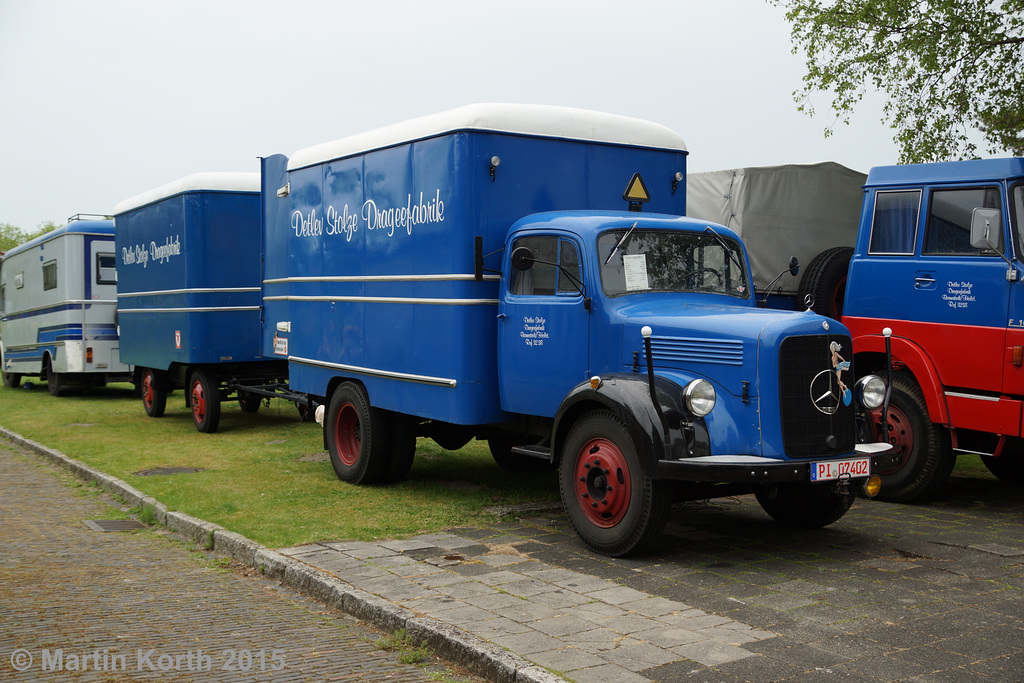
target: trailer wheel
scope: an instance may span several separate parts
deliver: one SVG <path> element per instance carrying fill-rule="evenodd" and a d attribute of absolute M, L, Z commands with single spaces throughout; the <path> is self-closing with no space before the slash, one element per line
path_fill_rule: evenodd
<path fill-rule="evenodd" d="M 1024 485 L 1024 454 L 1017 453 L 1011 454 L 1005 453 L 998 457 L 980 455 L 982 461 L 989 471 L 1001 481 L 1008 484 L 1019 486 Z"/>
<path fill-rule="evenodd" d="M 3 386 L 10 388 L 16 388 L 20 385 L 22 376 L 20 373 L 13 373 L 3 372 L 2 375 Z"/>
<path fill-rule="evenodd" d="M 500 468 L 509 471 L 527 472 L 548 471 L 556 469 L 558 465 L 557 461 L 551 461 L 535 457 L 513 453 L 511 449 L 516 446 L 529 444 L 538 442 L 537 438 L 511 436 L 496 436 L 488 439 L 488 446 L 493 459 Z"/>
<path fill-rule="evenodd" d="M 152 368 L 145 368 L 142 373 L 141 390 L 141 398 L 148 416 L 156 418 L 162 417 L 165 411 L 167 396 L 166 383 Z"/>
<path fill-rule="evenodd" d="M 787 526 L 808 529 L 822 528 L 836 521 L 845 515 L 852 505 L 856 494 L 852 491 L 846 494 L 827 493 L 815 491 L 810 485 L 798 484 L 757 491 L 755 495 L 762 508 L 776 521 Z"/>
<path fill-rule="evenodd" d="M 885 501 L 903 503 L 921 502 L 936 495 L 946 483 L 956 462 L 946 428 L 930 421 L 923 393 L 911 375 L 901 371 L 893 376 L 892 391 L 887 422 L 882 426 L 881 409 L 874 411 L 873 415 L 880 438 L 894 445 L 900 456 L 900 463 L 891 469 L 878 472 L 882 480 L 881 491 L 877 498 Z"/>
<path fill-rule="evenodd" d="M 854 251 L 852 247 L 841 246 L 828 249 L 815 256 L 807 267 L 798 289 L 799 305 L 803 304 L 807 294 L 812 295 L 814 302 L 811 308 L 814 312 L 838 320 L 842 318 L 849 265 Z"/>
<path fill-rule="evenodd" d="M 238 390 L 238 402 L 242 411 L 248 413 L 257 413 L 262 403 L 262 397 L 258 395 L 242 390 Z"/>
<path fill-rule="evenodd" d="M 385 413 L 372 407 L 362 387 L 352 382 L 344 382 L 332 395 L 327 417 L 324 426 L 331 462 L 337 475 L 341 480 L 355 484 L 372 484 L 380 480 L 388 464 L 386 428 L 388 420 Z"/>
<path fill-rule="evenodd" d="M 659 536 L 665 525 L 671 505 L 671 491 L 667 482 L 655 481 L 641 460 L 623 423 L 611 411 L 595 411 L 585 415 L 570 429 L 564 445 L 559 476 L 561 497 L 572 527 L 582 542 L 593 551 L 610 556 L 618 557 L 646 547 Z"/>
<path fill-rule="evenodd" d="M 52 361 L 48 355 L 44 360 L 45 368 L 45 372 L 49 393 L 53 396 L 58 397 L 66 394 L 66 382 L 62 373 L 53 372 Z"/>
<path fill-rule="evenodd" d="M 198 431 L 205 433 L 212 433 L 216 431 L 219 424 L 220 412 L 220 400 L 218 386 L 212 382 L 203 369 L 194 369 L 191 374 L 189 382 L 189 389 L 190 403 L 193 420 Z"/>

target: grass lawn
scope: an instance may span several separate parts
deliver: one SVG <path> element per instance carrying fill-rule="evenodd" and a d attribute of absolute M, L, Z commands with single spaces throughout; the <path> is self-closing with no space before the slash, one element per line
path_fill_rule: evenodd
<path fill-rule="evenodd" d="M 169 397 L 164 418 L 149 418 L 128 384 L 117 384 L 61 398 L 50 397 L 45 384 L 29 378 L 33 388 L 0 388 L 0 425 L 122 479 L 168 506 L 230 529 L 268 547 L 284 547 L 320 540 L 398 538 L 456 527 L 493 523 L 497 517 L 486 508 L 502 505 L 559 500 L 557 473 L 509 473 L 497 468 L 485 443 L 472 442 L 458 452 L 444 451 L 430 440 L 420 439 L 412 471 L 406 481 L 389 486 L 354 486 L 338 480 L 323 449 L 322 431 L 318 424 L 300 422 L 294 405 L 277 399 L 256 414 L 244 414 L 235 402 L 223 403 L 219 431 L 211 435 L 196 432 L 180 390 Z M 169 466 L 200 467 L 203 472 L 141 477 L 135 472 Z"/>

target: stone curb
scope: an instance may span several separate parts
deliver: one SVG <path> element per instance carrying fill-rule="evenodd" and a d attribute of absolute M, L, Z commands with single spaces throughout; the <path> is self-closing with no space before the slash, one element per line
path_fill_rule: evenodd
<path fill-rule="evenodd" d="M 214 552 L 222 553 L 261 572 L 265 576 L 313 598 L 331 608 L 338 609 L 391 633 L 403 628 L 414 645 L 427 647 L 440 656 L 496 683 L 557 683 L 566 680 L 513 653 L 454 626 L 429 617 L 422 617 L 381 597 L 355 588 L 343 581 L 292 558 L 260 545 L 241 535 L 182 512 L 168 510 L 164 504 L 116 478 L 5 428 L 0 426 L 0 436 L 32 451 L 83 480 L 95 483 L 105 491 L 120 498 L 131 507 L 150 508 L 159 524 Z"/>

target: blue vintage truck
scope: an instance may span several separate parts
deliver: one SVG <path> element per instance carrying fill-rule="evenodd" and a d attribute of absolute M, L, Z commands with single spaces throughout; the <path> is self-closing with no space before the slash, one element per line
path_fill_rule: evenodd
<path fill-rule="evenodd" d="M 486 439 L 497 462 L 507 468 L 559 468 L 562 497 L 572 526 L 586 546 L 614 557 L 644 547 L 660 534 L 672 502 L 754 492 L 768 514 L 786 524 L 816 528 L 840 519 L 874 471 L 889 464 L 889 444 L 858 443 L 856 412 L 882 403 L 881 380 L 869 376 L 854 384 L 848 329 L 812 312 L 773 311 L 757 307 L 745 247 L 732 229 L 684 217 L 686 149 L 680 136 L 657 124 L 581 110 L 519 105 L 475 105 L 262 160 L 264 252 L 262 354 L 287 360 L 291 389 L 315 397 L 333 467 L 342 480 L 365 484 L 398 480 L 410 470 L 417 436 L 426 436 L 453 450 L 473 438 Z"/>

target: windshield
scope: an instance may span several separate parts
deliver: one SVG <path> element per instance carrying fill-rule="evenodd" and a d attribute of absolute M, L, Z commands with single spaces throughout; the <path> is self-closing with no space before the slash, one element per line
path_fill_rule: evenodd
<path fill-rule="evenodd" d="M 734 239 L 706 232 L 702 233 L 672 230 L 645 230 L 635 226 L 627 237 L 628 228 L 607 231 L 598 237 L 598 252 L 603 290 L 608 297 L 641 292 L 694 292 L 724 294 L 746 299 L 749 295 L 745 264 L 740 246 Z"/>
<path fill-rule="evenodd" d="M 1011 214 L 1013 222 L 1012 229 L 1012 234 L 1016 236 L 1019 244 L 1017 258 L 1024 258 L 1024 184 L 1018 184 L 1011 189 Z"/>

